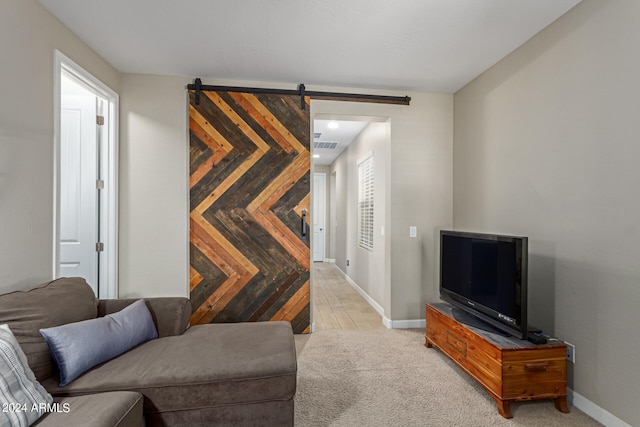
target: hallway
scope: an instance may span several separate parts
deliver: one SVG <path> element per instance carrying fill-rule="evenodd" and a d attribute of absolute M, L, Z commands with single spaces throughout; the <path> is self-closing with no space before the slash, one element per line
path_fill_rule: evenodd
<path fill-rule="evenodd" d="M 384 329 L 381 316 L 367 302 L 346 280 L 339 271 L 335 264 L 317 262 L 312 264 L 313 272 L 313 288 L 312 292 L 313 310 L 313 322 L 315 326 L 315 331 L 330 330 L 361 330 Z"/>

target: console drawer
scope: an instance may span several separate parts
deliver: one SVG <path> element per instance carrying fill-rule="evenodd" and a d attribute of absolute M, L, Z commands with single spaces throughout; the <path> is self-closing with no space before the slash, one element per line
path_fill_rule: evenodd
<path fill-rule="evenodd" d="M 503 398 L 508 399 L 525 400 L 533 396 L 539 398 L 543 396 L 555 396 L 566 393 L 566 362 L 563 348 L 541 348 L 534 350 L 505 351 L 503 357 Z"/>

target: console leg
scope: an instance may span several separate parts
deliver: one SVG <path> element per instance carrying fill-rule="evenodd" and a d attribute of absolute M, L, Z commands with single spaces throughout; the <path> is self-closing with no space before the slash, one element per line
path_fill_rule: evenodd
<path fill-rule="evenodd" d="M 499 399 L 495 399 L 497 404 L 498 410 L 499 412 L 504 418 L 509 419 L 513 418 L 513 416 L 510 407 L 510 402 L 506 401 L 503 401 Z"/>
<path fill-rule="evenodd" d="M 433 344 L 427 339 L 429 338 L 425 338 L 425 346 L 428 348 L 432 348 L 433 346 Z"/>
<path fill-rule="evenodd" d="M 554 399 L 555 406 L 557 410 L 564 413 L 568 413 L 571 411 L 570 410 L 567 404 L 566 397 L 567 396 L 561 396 L 563 397 L 558 397 Z"/>

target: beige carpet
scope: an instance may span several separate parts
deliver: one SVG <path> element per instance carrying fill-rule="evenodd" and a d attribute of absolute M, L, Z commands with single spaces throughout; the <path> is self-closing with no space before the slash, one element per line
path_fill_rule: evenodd
<path fill-rule="evenodd" d="M 424 347 L 424 330 L 382 330 L 366 331 L 322 331 L 307 335 L 296 335 L 298 359 L 298 386 L 295 398 L 295 426 L 302 426 L 504 426 L 578 426 L 582 427 L 601 425 L 574 407 L 568 415 L 557 411 L 552 401 L 541 401 L 512 404 L 513 419 L 507 420 L 498 414 L 495 402 L 484 389 L 437 350 Z"/>

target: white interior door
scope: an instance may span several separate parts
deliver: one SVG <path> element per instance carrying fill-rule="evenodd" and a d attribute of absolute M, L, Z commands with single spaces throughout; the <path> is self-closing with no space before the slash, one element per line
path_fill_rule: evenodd
<path fill-rule="evenodd" d="M 98 191 L 97 187 L 99 152 L 97 145 L 96 96 L 69 79 L 63 79 L 61 99 L 60 156 L 60 224 L 59 239 L 60 243 L 59 276 L 77 276 L 85 278 L 98 296 L 98 253 L 95 246 L 99 239 Z"/>
<path fill-rule="evenodd" d="M 326 174 L 322 173 L 314 173 L 313 202 L 313 212 L 312 216 L 313 230 L 313 261 L 316 262 L 320 261 L 321 263 L 325 258 L 325 222 L 326 200 Z"/>
<path fill-rule="evenodd" d="M 54 180 L 53 184 L 55 217 L 54 224 L 53 257 L 53 277 L 72 276 L 83 276 L 90 283 L 99 298 L 118 298 L 118 292 L 118 122 L 119 100 L 118 94 L 58 50 L 54 50 L 54 136 Z M 105 249 L 97 253 L 97 242 Z M 101 117 L 98 125 L 96 114 Z"/>

